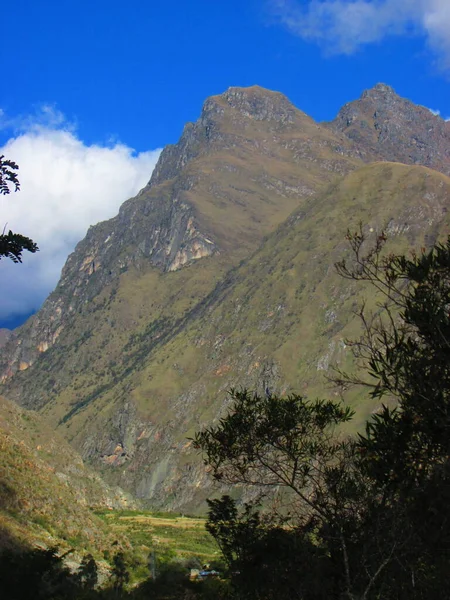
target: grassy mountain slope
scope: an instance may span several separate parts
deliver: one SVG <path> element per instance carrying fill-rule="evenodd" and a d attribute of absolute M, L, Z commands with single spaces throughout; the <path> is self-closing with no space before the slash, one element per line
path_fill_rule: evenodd
<path fill-rule="evenodd" d="M 20 408 L 0 396 L 0 547 L 26 545 L 58 546 L 66 550 L 71 548 L 91 551 L 98 555 L 102 550 L 108 550 L 116 539 L 101 520 L 92 513 L 92 508 L 118 508 L 133 507 L 134 503 L 120 490 L 108 487 L 97 474 L 86 468 L 76 451 L 37 414 Z"/>

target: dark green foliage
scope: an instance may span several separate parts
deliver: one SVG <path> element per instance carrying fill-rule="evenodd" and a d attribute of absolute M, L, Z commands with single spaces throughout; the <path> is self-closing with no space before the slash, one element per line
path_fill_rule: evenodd
<path fill-rule="evenodd" d="M 277 587 L 277 597 L 290 597 L 295 586 L 299 598 L 318 597 L 314 578 L 298 579 L 298 572 L 323 572 L 327 577 L 327 585 L 344 593 L 352 584 L 349 571 L 352 549 L 359 535 L 365 503 L 369 494 L 369 486 L 355 466 L 354 443 L 337 437 L 335 427 L 351 419 L 352 411 L 338 402 L 317 400 L 313 402 L 295 394 L 286 398 L 267 394 L 263 396 L 243 390 L 231 392 L 234 402 L 232 411 L 215 426 L 198 433 L 194 441 L 195 447 L 202 449 L 217 479 L 230 483 L 254 486 L 273 503 L 272 511 L 263 517 L 249 504 L 240 514 L 232 498 L 211 501 L 208 528 L 218 542 L 232 570 L 254 574 L 258 569 L 267 574 L 267 579 L 245 579 L 249 586 L 246 593 L 250 598 L 252 584 L 255 598 L 269 598 Z M 277 553 L 277 539 L 287 551 Z M 280 564 L 287 560 L 285 571 Z"/>
<path fill-rule="evenodd" d="M 0 235 L 0 258 L 5 257 L 10 258 L 13 262 L 18 263 L 22 262 L 22 253 L 24 249 L 34 254 L 38 249 L 37 244 L 27 237 L 20 234 L 14 233 L 10 230 L 7 234 L 4 233 Z M 12 161 L 5 159 L 3 154 L 0 158 L 0 195 L 6 195 L 10 193 L 9 183 L 14 186 L 15 191 L 19 191 L 20 185 L 16 172 L 18 165 Z"/>
<path fill-rule="evenodd" d="M 9 258 L 15 263 L 22 263 L 22 252 L 25 250 L 34 253 L 38 251 L 37 243 L 35 243 L 29 238 L 20 234 L 14 233 L 10 230 L 7 234 L 0 234 L 0 259 L 3 257 Z"/>
<path fill-rule="evenodd" d="M 314 542 L 310 531 L 283 527 L 264 518 L 247 503 L 240 513 L 234 501 L 227 495 L 218 500 L 212 500 L 208 502 L 210 508 L 209 512 L 208 529 L 217 541 L 227 561 L 236 596 L 240 598 L 276 599 L 309 598 L 318 600 L 329 598 L 333 588 L 333 577 L 328 558 L 321 548 Z"/>
<path fill-rule="evenodd" d="M 97 565 L 95 560 L 91 554 L 88 554 L 83 557 L 77 572 L 77 577 L 81 587 L 85 589 L 92 590 L 97 585 L 98 581 L 98 570 Z"/>
<path fill-rule="evenodd" d="M 242 512 L 240 515 L 236 504 L 230 496 L 225 495 L 220 499 L 208 500 L 209 511 L 208 516 L 207 529 L 216 540 L 229 567 L 232 568 L 235 563 L 243 559 L 249 543 L 252 539 L 256 541 L 259 537 L 262 530 L 260 516 L 259 512 L 254 510 L 250 504 L 245 504 Z"/>
<path fill-rule="evenodd" d="M 346 446 L 332 436 L 332 428 L 351 419 L 352 411 L 339 403 L 321 400 L 311 401 L 297 395 L 284 398 L 267 394 L 263 396 L 243 390 L 231 390 L 230 394 L 234 401 L 232 412 L 216 426 L 197 433 L 193 446 L 204 451 L 207 463 L 212 466 L 214 477 L 219 480 L 223 479 L 232 483 L 242 483 L 266 486 L 277 486 L 281 483 L 289 488 L 299 490 L 306 484 L 315 466 L 316 459 L 323 464 L 342 450 Z"/>
<path fill-rule="evenodd" d="M 58 554 L 56 549 L 51 548 L 46 550 L 36 549 L 25 551 L 5 551 L 0 556 L 0 583 L 1 597 L 7 600 L 53 600 L 72 599 L 77 597 L 77 587 L 75 578 L 64 565 L 63 557 Z"/>
<path fill-rule="evenodd" d="M 426 480 L 437 465 L 443 466 L 448 460 L 450 444 L 450 237 L 446 244 L 438 244 L 432 250 L 408 259 L 404 256 L 381 257 L 382 243 L 378 242 L 376 252 L 359 260 L 355 269 L 349 271 L 343 262 L 338 266 L 344 275 L 360 280 L 369 280 L 385 291 L 386 301 L 383 306 L 383 317 L 365 317 L 365 336 L 353 345 L 358 355 L 367 360 L 374 383 L 366 382 L 371 388 L 371 395 L 377 398 L 396 397 L 397 407 L 393 409 L 386 407 L 367 425 L 365 436 L 360 440 L 361 451 L 366 453 L 366 463 L 371 465 L 371 471 L 380 483 L 391 482 L 408 487 L 418 480 Z M 358 255 L 365 238 L 352 236 Z"/>
<path fill-rule="evenodd" d="M 450 237 L 445 244 L 438 244 L 430 250 L 410 256 L 381 255 L 386 236 L 380 235 L 372 251 L 363 255 L 361 250 L 365 241 L 364 236 L 360 233 L 349 236 L 356 258 L 356 264 L 350 269 L 344 262 L 337 265 L 342 275 L 353 279 L 369 281 L 384 292 L 383 312 L 378 316 L 362 314 L 365 331 L 363 337 L 353 344 L 356 356 L 368 362 L 370 379 L 363 380 L 375 398 L 396 398 L 396 408 L 383 406 L 381 412 L 368 422 L 365 434 L 360 436 L 357 444 L 361 468 L 375 483 L 383 498 L 387 526 L 397 532 L 397 548 L 390 563 L 405 597 L 450 597 L 450 587 L 445 574 L 450 567 L 450 469 Z M 340 382 L 348 384 L 359 380 L 341 374 Z"/>
<path fill-rule="evenodd" d="M 111 574 L 111 579 L 113 588 L 119 597 L 122 593 L 125 586 L 129 581 L 130 577 L 128 567 L 126 563 L 125 558 L 123 552 L 119 552 L 113 556 L 113 566 Z"/>
<path fill-rule="evenodd" d="M 4 155 L 0 155 L 0 195 L 6 195 L 10 193 L 9 184 L 13 184 L 15 191 L 19 191 L 20 185 L 16 171 L 19 169 L 18 165 L 11 160 L 5 159 Z"/>

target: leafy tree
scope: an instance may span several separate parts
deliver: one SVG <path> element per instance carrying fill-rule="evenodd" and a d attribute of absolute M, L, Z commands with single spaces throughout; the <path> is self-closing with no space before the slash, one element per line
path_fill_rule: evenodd
<path fill-rule="evenodd" d="M 364 255 L 365 236 L 361 232 L 348 236 L 356 259 L 350 268 L 344 260 L 336 266 L 343 277 L 369 282 L 382 292 L 384 300 L 375 314 L 367 314 L 363 307 L 361 314 L 364 331 L 362 338 L 351 344 L 358 361 L 368 366 L 368 377 L 362 378 L 342 374 L 336 380 L 343 385 L 355 383 L 368 387 L 373 398 L 380 400 L 387 396 L 396 400 L 395 409 L 384 406 L 381 412 L 368 422 L 365 436 L 360 438 L 360 451 L 366 453 L 365 463 L 370 466 L 372 475 L 382 484 L 388 483 L 408 487 L 416 481 L 420 486 L 439 465 L 447 464 L 450 448 L 450 237 L 445 244 L 438 244 L 429 251 L 407 257 L 403 255 L 382 255 L 387 236 L 379 235 L 375 245 Z"/>
<path fill-rule="evenodd" d="M 37 244 L 27 237 L 20 234 L 14 233 L 11 230 L 7 233 L 3 232 L 0 236 L 0 259 L 3 257 L 10 258 L 13 262 L 18 263 L 22 262 L 22 252 L 25 250 L 34 253 L 38 251 Z M 0 155 L 0 195 L 6 195 L 10 193 L 10 183 L 16 192 L 20 190 L 20 185 L 17 174 L 18 165 L 12 161 L 5 159 L 4 155 Z"/>
<path fill-rule="evenodd" d="M 403 594 L 413 597 L 450 597 L 450 586 L 446 576 L 450 565 L 450 268 L 450 240 L 409 256 L 384 253 L 386 237 L 383 233 L 377 237 L 375 245 L 365 252 L 367 240 L 361 231 L 348 235 L 355 259 L 350 266 L 344 260 L 336 266 L 342 276 L 359 281 L 367 281 L 382 292 L 383 299 L 376 313 L 361 312 L 364 334 L 352 345 L 357 361 L 368 366 L 367 377 L 357 377 L 341 373 L 336 379 L 344 386 L 355 383 L 365 385 L 374 399 L 395 398 L 395 408 L 384 405 L 379 413 L 367 423 L 365 434 L 360 436 L 358 443 L 360 467 L 374 482 L 383 498 L 386 519 L 398 533 L 398 545 L 390 565 Z"/>
<path fill-rule="evenodd" d="M 296 394 L 283 398 L 273 395 L 260 396 L 245 390 L 231 390 L 234 402 L 231 412 L 216 425 L 198 433 L 194 440 L 194 446 L 202 450 L 215 478 L 225 483 L 252 486 L 273 500 L 270 521 L 262 527 L 259 516 L 248 504 L 239 519 L 237 507 L 230 498 L 212 502 L 208 528 L 218 541 L 232 569 L 247 562 L 246 556 L 255 556 L 255 548 L 266 543 L 273 549 L 275 537 L 302 549 L 316 547 L 316 560 L 328 566 L 325 570 L 337 596 L 342 593 L 353 598 L 354 587 L 371 588 L 376 572 L 357 579 L 351 571 L 362 571 L 355 566 L 361 558 L 354 548 L 361 535 L 361 523 L 372 492 L 369 483 L 355 466 L 354 443 L 336 435 L 336 427 L 349 421 L 354 413 L 339 402 L 320 400 L 310 401 Z M 295 561 L 298 556 L 306 557 L 306 552 L 295 555 L 291 553 L 291 565 L 278 580 L 278 596 L 292 594 L 292 574 L 313 568 L 306 561 L 301 569 Z M 314 597 L 311 587 L 308 592 L 297 582 L 297 589 L 303 589 L 301 598 Z M 282 531 L 286 528 L 291 529 L 291 535 L 285 537 Z"/>
<path fill-rule="evenodd" d="M 311 532 L 297 528 L 282 526 L 271 518 L 265 518 L 249 504 L 245 504 L 240 512 L 235 503 L 228 495 L 221 498 L 208 501 L 209 509 L 207 528 L 217 541 L 228 564 L 237 597 L 242 598 L 274 599 L 309 598 L 317 600 L 330 598 L 333 586 L 333 576 L 328 558 L 321 547 L 314 543 Z"/>

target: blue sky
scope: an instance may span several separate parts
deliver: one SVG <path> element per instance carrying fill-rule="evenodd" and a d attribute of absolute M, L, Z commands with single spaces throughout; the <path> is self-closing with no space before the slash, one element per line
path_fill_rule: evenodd
<path fill-rule="evenodd" d="M 147 182 L 161 146 L 177 141 L 185 122 L 196 119 L 206 96 L 223 92 L 227 87 L 257 84 L 283 92 L 300 108 L 317 120 L 332 119 L 341 105 L 360 96 L 362 91 L 380 81 L 391 84 L 399 94 L 440 112 L 443 117 L 450 116 L 450 0 L 198 0 L 165 2 L 100 0 L 15 0 L 8 10 L 0 42 L 4 65 L 0 109 L 0 151 L 19 162 L 22 192 L 1 201 L 2 220 L 15 229 L 37 239 L 42 251 L 19 266 L 0 261 L 1 278 L 11 291 L 8 302 L 0 305 L 0 324 L 16 324 L 39 305 L 56 283 L 64 259 L 91 223 L 114 215 L 121 202 Z"/>

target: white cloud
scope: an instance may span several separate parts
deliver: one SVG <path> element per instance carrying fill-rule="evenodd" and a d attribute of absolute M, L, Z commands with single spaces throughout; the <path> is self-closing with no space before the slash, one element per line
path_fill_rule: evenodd
<path fill-rule="evenodd" d="M 268 0 L 275 14 L 292 32 L 306 40 L 314 41 L 322 45 L 328 52 L 335 53 L 351 54 L 363 45 L 379 41 L 387 36 L 398 35 L 424 35 L 437 55 L 443 68 L 450 69 L 450 0 L 305 0 Z"/>
<path fill-rule="evenodd" d="M 443 117 L 440 110 L 438 109 L 427 108 L 433 115 L 438 116 L 442 118 L 447 122 L 450 122 L 450 117 Z"/>
<path fill-rule="evenodd" d="M 77 137 L 74 127 L 65 122 L 62 114 L 50 107 L 43 107 L 37 116 L 31 118 L 9 119 L 0 111 L 0 128 L 13 126 L 21 130 L 0 149 L 0 153 L 19 164 L 20 192 L 0 197 L 0 226 L 28 236 L 38 243 L 40 250 L 35 256 L 25 251 L 23 263 L 17 266 L 7 259 L 0 260 L 0 275 L 3 292 L 0 297 L 0 319 L 29 312 L 38 308 L 57 282 L 64 262 L 78 241 L 84 236 L 89 225 L 114 216 L 123 201 L 135 195 L 148 181 L 159 155 L 159 150 L 135 154 L 131 148 L 119 143 L 110 146 L 86 145 Z"/>

